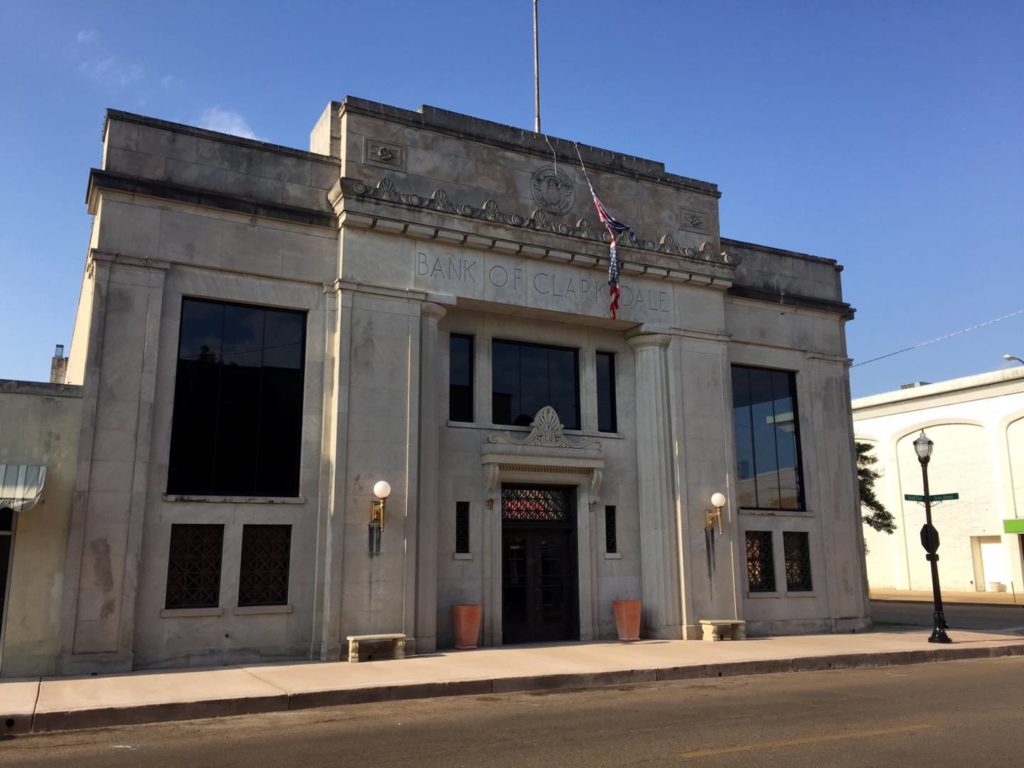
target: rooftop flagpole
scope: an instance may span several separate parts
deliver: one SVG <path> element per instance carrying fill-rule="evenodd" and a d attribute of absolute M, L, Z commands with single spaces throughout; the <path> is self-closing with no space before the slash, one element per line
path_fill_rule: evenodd
<path fill-rule="evenodd" d="M 539 47 L 538 24 L 538 0 L 533 0 L 533 28 L 534 62 L 535 120 L 535 132 L 540 134 L 541 130 L 540 103 L 539 68 Z"/>

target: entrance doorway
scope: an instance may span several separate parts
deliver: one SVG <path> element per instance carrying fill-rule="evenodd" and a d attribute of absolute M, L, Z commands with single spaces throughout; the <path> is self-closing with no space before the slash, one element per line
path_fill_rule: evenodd
<path fill-rule="evenodd" d="M 14 514 L 12 509 L 8 507 L 0 509 L 0 668 L 2 668 L 2 662 L 5 620 L 5 610 L 6 606 L 11 562 L 13 551 L 13 532 Z"/>
<path fill-rule="evenodd" d="M 532 486 L 507 484 L 502 486 L 502 639 L 506 644 L 579 640 L 575 488 L 559 486 Z"/>

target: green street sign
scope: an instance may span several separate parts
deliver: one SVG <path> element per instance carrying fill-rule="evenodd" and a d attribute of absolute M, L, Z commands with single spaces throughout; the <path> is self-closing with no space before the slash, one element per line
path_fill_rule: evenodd
<path fill-rule="evenodd" d="M 931 502 L 957 500 L 959 499 L 959 493 L 948 493 L 946 494 L 933 494 L 928 497 Z M 925 500 L 925 495 L 909 494 L 905 494 L 903 498 L 907 501 L 919 502 L 923 503 Z"/>

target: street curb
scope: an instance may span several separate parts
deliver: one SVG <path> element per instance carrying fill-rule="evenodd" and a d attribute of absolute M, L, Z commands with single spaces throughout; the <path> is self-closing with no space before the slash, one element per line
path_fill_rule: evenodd
<path fill-rule="evenodd" d="M 959 606 L 992 607 L 1016 607 L 1024 609 L 1024 603 L 1020 602 L 1000 601 L 978 601 L 950 599 L 944 597 L 942 602 L 944 606 L 954 605 Z M 870 599 L 875 602 L 894 603 L 898 603 L 910 605 L 932 604 L 932 598 L 924 599 L 918 599 L 903 597 L 874 597 Z"/>
<path fill-rule="evenodd" d="M 1024 643 L 991 647 L 943 647 L 906 651 L 843 654 L 815 657 L 802 657 L 601 672 L 567 673 L 495 679 L 422 683 L 265 696 L 38 713 L 32 718 L 30 733 L 43 733 L 265 713 L 343 705 L 454 696 L 560 691 L 661 682 L 755 675 L 910 665 L 935 662 L 1024 656 Z M 28 732 L 22 725 L 21 734 Z"/>

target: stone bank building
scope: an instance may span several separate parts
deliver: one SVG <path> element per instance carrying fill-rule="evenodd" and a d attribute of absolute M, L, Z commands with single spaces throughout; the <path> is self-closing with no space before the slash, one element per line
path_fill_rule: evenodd
<path fill-rule="evenodd" d="M 60 605 L 58 671 L 118 670 L 287 658 L 340 658 L 349 634 L 403 632 L 420 653 L 452 647 L 451 606 L 480 604 L 483 645 L 614 639 L 613 599 L 641 599 L 644 637 L 698 639 L 701 619 L 744 619 L 750 634 L 859 630 L 868 626 L 844 328 L 853 313 L 841 296 L 840 266 L 830 260 L 720 237 L 717 186 L 669 173 L 657 162 L 581 145 L 581 158 L 602 200 L 639 238 L 620 246 L 622 305 L 614 321 L 608 309 L 608 238 L 598 221 L 574 144 L 429 107 L 414 112 L 351 98 L 329 104 L 311 132 L 310 152 L 286 148 L 116 111 L 106 114 L 102 166 L 89 176 L 87 202 L 94 219 L 65 384 L 80 385 L 81 410 Z M 383 479 L 392 492 L 375 512 L 373 486 Z M 710 499 L 718 492 L 727 499 L 717 520 Z"/>

